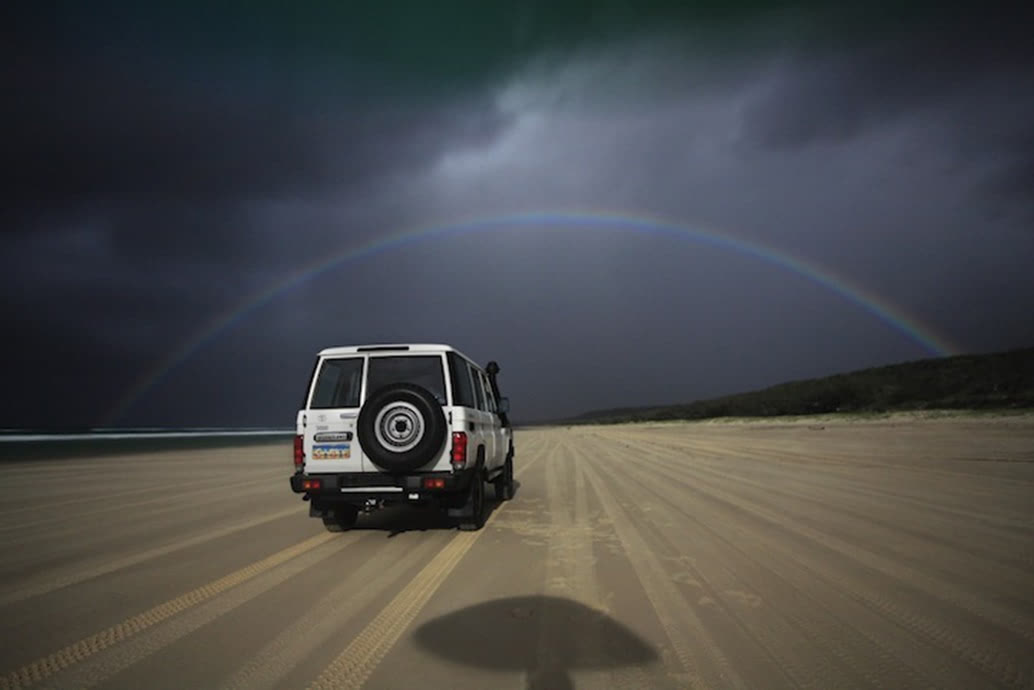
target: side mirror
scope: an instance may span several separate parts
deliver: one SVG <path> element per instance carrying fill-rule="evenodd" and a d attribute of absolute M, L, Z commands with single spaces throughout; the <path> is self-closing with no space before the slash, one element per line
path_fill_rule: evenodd
<path fill-rule="evenodd" d="M 508 397 L 501 397 L 498 402 L 498 409 L 499 413 L 504 414 L 508 414 L 510 410 L 509 400 Z"/>

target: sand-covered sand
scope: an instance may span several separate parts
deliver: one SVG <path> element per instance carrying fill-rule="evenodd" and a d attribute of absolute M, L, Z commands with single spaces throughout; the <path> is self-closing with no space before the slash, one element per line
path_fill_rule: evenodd
<path fill-rule="evenodd" d="M 481 532 L 460 533 L 438 515 L 401 508 L 362 518 L 357 530 L 329 534 L 288 487 L 290 444 L 200 449 L 0 465 L 0 687 L 177 688 L 767 688 L 943 688 L 1034 687 L 1034 415 L 902 415 L 873 419 L 821 418 L 536 429 L 517 431 L 517 496 L 496 509 Z"/>

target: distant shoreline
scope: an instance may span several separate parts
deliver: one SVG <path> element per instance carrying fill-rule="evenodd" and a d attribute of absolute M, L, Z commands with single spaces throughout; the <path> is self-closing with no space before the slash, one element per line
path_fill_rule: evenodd
<path fill-rule="evenodd" d="M 0 443 L 32 441 L 92 440 L 107 439 L 142 439 L 224 437 L 261 436 L 282 436 L 294 434 L 293 429 L 239 430 L 211 430 L 197 429 L 175 430 L 127 430 L 96 430 L 73 432 L 53 432 L 8 430 L 0 431 Z"/>
<path fill-rule="evenodd" d="M 831 424 L 864 424 L 913 423 L 986 420 L 990 422 L 1008 420 L 1034 422 L 1034 406 L 984 409 L 911 409 L 884 411 L 840 412 L 812 414 L 797 414 L 758 416 L 721 416 L 702 418 L 637 419 L 627 418 L 612 418 L 596 420 L 577 419 L 513 425 L 516 430 L 572 427 L 615 426 L 629 426 L 646 427 L 680 425 L 721 426 L 802 425 L 826 423 Z"/>
<path fill-rule="evenodd" d="M 1034 410 L 1034 346 L 1001 352 L 925 359 L 864 369 L 824 377 L 790 381 L 762 389 L 684 403 L 593 410 L 572 418 L 555 420 L 554 424 L 572 425 L 733 418 L 774 418 L 790 416 L 810 417 L 832 414 L 868 416 L 883 414 L 956 410 L 970 415 L 982 410 L 992 414 L 1007 410 Z"/>
<path fill-rule="evenodd" d="M 294 434 L 294 430 L 212 431 L 177 431 L 162 432 L 149 431 L 143 432 L 53 434 L 7 432 L 0 435 L 0 462 L 8 463 L 71 459 L 87 459 L 128 454 L 151 453 L 272 444 L 285 444 L 285 472 L 290 464 L 289 443 Z"/>

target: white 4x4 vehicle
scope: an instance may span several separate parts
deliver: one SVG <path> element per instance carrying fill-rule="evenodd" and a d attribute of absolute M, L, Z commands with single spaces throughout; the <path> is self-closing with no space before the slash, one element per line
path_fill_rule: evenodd
<path fill-rule="evenodd" d="M 507 418 L 508 399 L 500 396 L 496 377 L 500 367 L 492 361 L 484 369 L 448 345 L 403 344 L 336 347 L 319 352 L 302 409 L 297 413 L 292 489 L 310 503 L 310 517 L 320 517 L 329 531 L 341 531 L 354 525 L 359 514 L 396 502 L 438 506 L 459 520 L 460 529 L 481 529 L 486 517 L 484 482 L 493 482 L 497 500 L 509 500 L 513 494 L 513 433 Z"/>

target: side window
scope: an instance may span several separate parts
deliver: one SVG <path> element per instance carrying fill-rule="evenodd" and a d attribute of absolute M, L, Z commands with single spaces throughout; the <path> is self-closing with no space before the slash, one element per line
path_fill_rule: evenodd
<path fill-rule="evenodd" d="M 471 367 L 470 372 L 473 379 L 476 402 L 476 408 L 479 410 L 487 410 L 486 406 L 484 394 L 481 384 L 478 370 Z"/>
<path fill-rule="evenodd" d="M 490 385 L 485 374 L 479 372 L 482 387 L 483 387 L 487 404 L 487 410 L 493 413 L 496 413 L 496 406 L 494 396 Z"/>
<path fill-rule="evenodd" d="M 466 362 L 454 352 L 448 352 L 447 355 L 453 390 L 453 405 L 474 408 L 477 404 L 468 366 Z"/>

